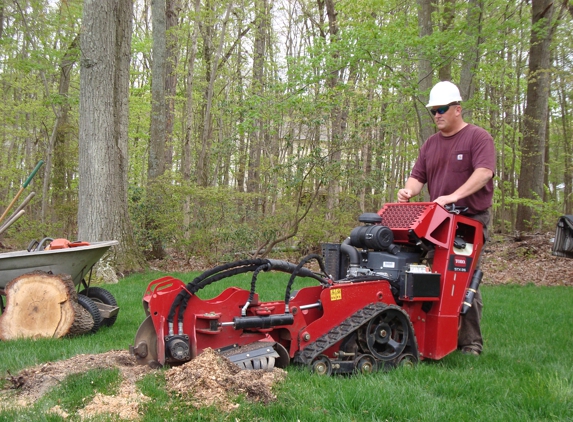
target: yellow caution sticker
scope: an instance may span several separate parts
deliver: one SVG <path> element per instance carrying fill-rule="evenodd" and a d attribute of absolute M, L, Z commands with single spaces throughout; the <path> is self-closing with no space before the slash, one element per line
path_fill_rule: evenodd
<path fill-rule="evenodd" d="M 342 298 L 342 294 L 341 289 L 331 289 L 330 291 L 330 295 L 331 301 L 335 301 L 343 299 Z"/>

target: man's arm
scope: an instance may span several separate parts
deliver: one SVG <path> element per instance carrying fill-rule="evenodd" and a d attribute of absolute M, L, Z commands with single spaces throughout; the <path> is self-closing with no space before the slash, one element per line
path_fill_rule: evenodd
<path fill-rule="evenodd" d="M 476 192 L 486 185 L 493 176 L 492 170 L 485 168 L 477 168 L 463 185 L 459 187 L 456 191 L 449 195 L 441 196 L 435 199 L 434 202 L 442 206 L 455 203 L 459 200 L 468 196 Z"/>
<path fill-rule="evenodd" d="M 424 184 L 419 181 L 415 178 L 409 177 L 406 183 L 404 188 L 399 190 L 397 195 L 398 199 L 398 202 L 409 202 L 410 198 L 417 196 L 421 191 L 424 185 Z"/>

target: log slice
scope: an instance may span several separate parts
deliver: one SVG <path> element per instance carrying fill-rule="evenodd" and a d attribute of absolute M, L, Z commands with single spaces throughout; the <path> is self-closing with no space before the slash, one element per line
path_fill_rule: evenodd
<path fill-rule="evenodd" d="M 72 278 L 68 275 L 55 275 L 44 272 L 37 271 L 20 276 L 11 281 L 5 288 L 6 300 L 6 305 L 3 313 L 0 317 L 0 340 L 10 340 L 20 338 L 58 338 L 68 335 L 82 334 L 90 330 L 94 325 L 90 314 L 77 303 L 77 295 Z M 87 320 L 91 318 L 91 326 Z M 86 326 L 90 326 L 85 332 Z"/>

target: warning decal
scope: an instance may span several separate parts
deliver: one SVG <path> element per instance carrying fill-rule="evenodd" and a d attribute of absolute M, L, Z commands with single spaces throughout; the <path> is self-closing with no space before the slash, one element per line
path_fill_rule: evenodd
<path fill-rule="evenodd" d="M 330 297 L 331 301 L 335 301 L 343 299 L 342 298 L 342 296 L 341 289 L 331 289 L 330 292 Z"/>

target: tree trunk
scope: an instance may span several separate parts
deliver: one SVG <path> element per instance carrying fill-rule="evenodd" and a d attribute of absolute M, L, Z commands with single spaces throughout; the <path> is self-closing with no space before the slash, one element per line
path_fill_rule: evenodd
<path fill-rule="evenodd" d="M 415 106 L 418 116 L 420 131 L 420 145 L 430 136 L 435 132 L 433 121 L 425 106 L 427 104 L 429 92 L 433 84 L 433 69 L 429 54 L 425 51 L 421 51 L 418 67 L 419 88 L 420 92 L 419 101 L 415 101 Z M 432 14 L 434 10 L 434 6 L 431 0 L 418 0 L 418 20 L 419 36 L 422 40 L 426 37 L 429 37 L 433 32 Z"/>
<path fill-rule="evenodd" d="M 199 186 L 208 187 L 210 180 L 209 176 L 210 158 L 210 153 L 212 142 L 212 122 L 213 120 L 212 111 L 215 83 L 219 62 L 222 56 L 222 52 L 226 34 L 226 30 L 233 4 L 232 1 L 228 3 L 222 25 L 219 42 L 215 57 L 209 56 L 212 60 L 208 62 L 206 73 L 207 84 L 205 109 L 203 119 L 201 142 L 201 146 L 197 163 L 197 178 Z M 205 44 L 212 44 L 212 37 L 207 41 L 205 37 Z M 209 27 L 210 35 L 212 36 L 213 27 Z"/>
<path fill-rule="evenodd" d="M 0 4 L 0 40 L 2 39 L 4 30 L 4 4 L 3 0 Z"/>
<path fill-rule="evenodd" d="M 151 4 L 152 16 L 153 55 L 152 60 L 152 105 L 151 112 L 149 152 L 148 161 L 148 179 L 152 181 L 164 174 L 165 168 L 165 164 L 166 120 L 165 91 L 166 61 L 166 17 L 165 0 L 153 0 Z"/>
<path fill-rule="evenodd" d="M 330 115 L 330 124 L 329 159 L 331 166 L 332 172 L 329 178 L 328 186 L 327 207 L 327 219 L 332 219 L 334 210 L 338 207 L 340 191 L 340 167 L 342 155 L 342 143 L 345 135 L 347 124 L 347 113 L 342 106 L 342 100 L 334 97 L 340 95 L 335 93 L 335 89 L 340 81 L 340 77 L 344 69 L 339 68 L 327 69 L 328 75 L 326 79 L 326 84 L 329 91 L 327 95 L 331 98 L 332 104 Z M 325 9 L 328 21 L 328 33 L 332 50 L 330 54 L 333 59 L 333 63 L 337 63 L 340 54 L 336 45 L 339 39 L 339 29 L 336 9 L 334 0 L 318 0 L 319 9 Z"/>
<path fill-rule="evenodd" d="M 464 102 L 470 100 L 473 96 L 475 89 L 475 81 L 474 76 L 480 60 L 479 49 L 483 40 L 481 36 L 483 9 L 484 5 L 482 0 L 470 0 L 468 4 L 468 8 L 466 20 L 467 24 L 467 35 L 471 42 L 470 47 L 464 52 L 460 75 L 460 81 L 459 85 L 461 97 Z M 472 111 L 468 109 L 464 109 L 464 117 L 470 118 Z"/>
<path fill-rule="evenodd" d="M 165 150 L 167 138 L 166 127 L 166 119 L 167 111 L 165 94 L 167 45 L 166 38 L 166 0 L 153 0 L 151 5 L 153 41 L 152 74 L 152 101 L 150 125 L 150 132 L 147 179 L 147 193 L 146 200 L 148 209 L 152 211 L 147 214 L 145 224 L 148 242 L 152 245 L 150 255 L 155 259 L 161 259 L 165 257 L 166 253 L 163 247 L 161 240 L 156 234 L 159 228 L 159 224 L 155 217 L 155 211 L 161 210 L 161 188 L 156 180 L 165 173 Z"/>
<path fill-rule="evenodd" d="M 185 116 L 185 128 L 184 141 L 182 149 L 181 170 L 183 180 L 187 182 L 191 182 L 191 148 L 193 133 L 194 114 L 195 112 L 193 98 L 193 94 L 195 71 L 195 67 L 200 21 L 200 12 L 201 0 L 194 0 L 194 19 L 193 32 L 191 38 L 191 45 L 188 60 L 188 67 L 186 79 L 186 93 Z M 190 223 L 191 197 L 186 195 L 184 202 L 183 209 L 184 215 L 183 220 L 186 236 L 188 236 L 188 228 Z"/>
<path fill-rule="evenodd" d="M 132 29 L 132 2 L 128 0 L 121 1 L 107 0 L 84 0 L 81 45 L 80 99 L 79 112 L 79 182 L 78 237 L 84 241 L 117 240 L 121 243 L 114 251 L 114 263 L 120 271 L 140 270 L 145 263 L 135 242 L 128 213 L 127 189 L 128 153 L 128 113 L 130 49 Z"/>
<path fill-rule="evenodd" d="M 532 0 L 532 25 L 529 56 L 529 67 L 527 89 L 527 101 L 524 116 L 524 128 L 522 148 L 522 156 L 518 189 L 519 199 L 528 200 L 543 199 L 544 158 L 548 104 L 550 83 L 550 47 L 555 28 L 552 20 L 555 8 L 552 0 Z M 535 225 L 533 207 L 527 204 L 520 203 L 517 210 L 516 221 L 516 231 L 531 231 Z"/>
<path fill-rule="evenodd" d="M 268 28 L 270 24 L 268 0 L 255 0 L 255 36 L 253 50 L 253 58 L 251 96 L 254 98 L 263 98 L 264 92 L 264 73 L 266 42 Z M 248 173 L 247 180 L 247 192 L 252 193 L 256 193 L 260 192 L 260 168 L 263 140 L 264 133 L 263 124 L 263 119 L 261 115 L 262 110 L 258 109 L 258 115 L 254 117 L 253 125 L 254 129 L 250 134 L 249 145 Z M 248 214 L 255 218 L 259 210 L 260 200 L 256 198 L 251 204 Z"/>
<path fill-rule="evenodd" d="M 6 287 L 5 292 L 7 301 L 5 309 L 0 318 L 0 340 L 10 340 L 20 338 L 58 338 L 69 335 L 85 334 L 93 328 L 94 322 L 91 316 L 77 301 L 77 295 L 71 277 L 66 275 L 53 275 L 43 272 L 35 272 L 20 276 L 10 282 Z"/>
<path fill-rule="evenodd" d="M 175 113 L 175 103 L 177 83 L 177 67 L 179 58 L 178 54 L 179 50 L 179 43 L 177 35 L 178 14 L 181 9 L 180 0 L 166 0 L 166 53 L 165 86 L 166 117 L 165 128 L 165 164 L 167 169 L 171 168 L 173 161 L 173 133 Z"/>
<path fill-rule="evenodd" d="M 63 57 L 60 66 L 60 75 L 58 91 L 58 95 L 61 100 L 61 105 L 53 107 L 55 115 L 55 121 L 46 152 L 46 163 L 44 169 L 44 173 L 42 193 L 41 222 L 46 223 L 47 208 L 49 201 L 49 196 L 50 184 L 53 183 L 53 204 L 62 205 L 66 202 L 66 198 L 61 198 L 61 192 L 66 191 L 66 159 L 65 146 L 69 137 L 68 120 L 69 111 L 71 107 L 68 100 L 71 74 L 72 69 L 76 62 L 78 57 L 79 35 L 77 35 L 72 42 Z M 54 156 L 54 163 L 51 162 Z"/>
<path fill-rule="evenodd" d="M 451 30 L 455 16 L 455 0 L 443 0 L 443 9 L 442 24 L 440 29 L 442 33 Z M 447 50 L 441 50 L 442 63 L 439 69 L 439 77 L 440 81 L 452 81 L 452 61 L 451 52 Z"/>
<path fill-rule="evenodd" d="M 241 131 L 238 133 L 237 144 L 237 166 L 235 180 L 236 178 L 236 187 L 238 192 L 245 193 L 247 156 L 247 145 L 245 131 Z M 242 66 L 243 64 L 243 51 L 241 46 L 239 46 L 236 63 L 236 80 L 238 86 L 243 86 Z M 241 108 L 237 117 L 238 125 L 242 127 L 245 122 L 245 116 L 246 112 L 244 108 Z M 239 90 L 237 100 L 239 104 L 243 104 L 245 96 L 243 90 Z M 240 195 L 239 197 L 237 206 L 242 212 L 244 203 L 242 198 Z M 242 30 L 239 22 L 238 32 Z M 246 213 L 242 213 L 244 219 Z"/>
<path fill-rule="evenodd" d="M 573 151 L 571 138 L 570 125 L 571 120 L 567 105 L 567 91 L 565 77 L 559 76 L 559 82 L 558 97 L 561 110 L 561 141 L 563 145 L 563 153 L 561 154 L 563 162 L 563 212 L 565 215 L 569 215 L 573 214 Z M 567 60 L 563 56 L 562 61 Z"/>

